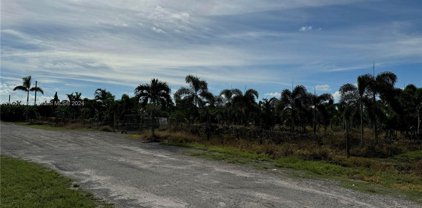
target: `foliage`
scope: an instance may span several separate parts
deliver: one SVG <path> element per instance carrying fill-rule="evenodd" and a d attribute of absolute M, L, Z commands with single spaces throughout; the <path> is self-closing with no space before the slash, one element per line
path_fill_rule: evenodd
<path fill-rule="evenodd" d="M 20 121 L 41 120 L 56 126 L 80 123 L 82 127 L 96 128 L 107 126 L 113 129 L 125 128 L 129 124 L 138 129 L 149 127 L 153 130 L 159 126 L 157 117 L 168 118 L 171 127 L 184 128 L 199 136 L 208 138 L 224 136 L 254 140 L 259 143 L 272 142 L 276 144 L 293 140 L 311 140 L 321 144 L 326 142 L 344 150 L 347 155 L 383 156 L 401 153 L 400 144 L 396 149 L 389 145 L 405 140 L 420 146 L 422 142 L 421 123 L 422 89 L 410 84 L 401 90 L 394 86 L 398 78 L 392 72 L 383 72 L 376 75 L 365 74 L 357 77 L 356 84 L 345 84 L 339 90 L 342 99 L 335 104 L 332 95 L 310 93 L 305 86 L 299 85 L 289 89 L 282 89 L 278 97 L 258 99 L 259 93 L 255 90 L 223 89 L 218 95 L 214 95 L 209 91 L 207 81 L 192 75 L 185 76 L 186 85 L 177 90 L 172 100 L 170 88 L 166 83 L 153 78 L 151 82 L 141 84 L 134 89 L 134 96 L 124 95 L 117 101 L 110 91 L 100 88 L 95 90 L 93 99 L 83 98 L 80 92 L 70 93 L 60 100 L 57 91 L 52 100 L 39 106 L 28 106 L 5 104 L 1 105 L 1 119 L 9 121 Z M 29 92 L 31 88 L 31 76 L 23 77 L 23 84 L 14 89 Z"/>

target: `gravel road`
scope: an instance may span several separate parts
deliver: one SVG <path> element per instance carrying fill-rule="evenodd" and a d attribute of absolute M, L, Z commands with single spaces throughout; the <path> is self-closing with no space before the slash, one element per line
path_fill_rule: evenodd
<path fill-rule="evenodd" d="M 308 180 L 292 178 L 284 174 L 261 170 L 239 165 L 228 164 L 224 162 L 212 161 L 183 155 L 183 149 L 175 147 L 169 147 L 156 144 L 145 144 L 121 134 L 90 131 L 48 131 L 2 122 L 1 127 L 1 154 L 16 157 L 43 164 L 60 172 L 76 181 L 82 188 L 91 192 L 96 196 L 113 203 L 118 207 L 222 207 L 325 207 L 421 207 L 412 202 L 385 196 L 367 194 L 353 191 L 339 187 L 332 182 L 321 180 Z"/>

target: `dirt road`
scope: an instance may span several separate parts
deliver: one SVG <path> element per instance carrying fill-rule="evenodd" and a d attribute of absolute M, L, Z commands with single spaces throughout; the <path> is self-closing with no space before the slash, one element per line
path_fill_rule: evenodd
<path fill-rule="evenodd" d="M 186 156 L 182 154 L 182 149 L 175 147 L 168 147 L 157 144 L 146 144 L 117 133 L 111 133 L 88 131 L 47 131 L 1 122 L 1 154 L 21 158 L 46 165 L 75 180 L 83 188 L 93 193 L 97 196 L 113 203 L 118 207 L 260 207 L 408 207 L 420 207 L 409 201 L 382 196 L 361 193 L 341 188 L 328 181 L 306 180 L 301 180 L 269 171 L 262 171 L 248 167 Z"/>

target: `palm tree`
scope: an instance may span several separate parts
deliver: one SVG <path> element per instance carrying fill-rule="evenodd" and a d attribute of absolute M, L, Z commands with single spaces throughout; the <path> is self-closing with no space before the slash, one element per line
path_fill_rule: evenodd
<path fill-rule="evenodd" d="M 225 89 L 221 91 L 219 97 L 221 100 L 224 108 L 223 109 L 223 114 L 225 118 L 224 120 L 228 123 L 231 122 L 233 122 L 234 118 L 234 113 L 233 100 L 237 95 L 241 95 L 243 93 L 238 89 Z"/>
<path fill-rule="evenodd" d="M 38 83 L 36 80 L 35 85 L 35 87 L 33 87 L 29 90 L 32 91 L 35 93 L 34 105 L 36 105 L 37 97 L 37 92 L 41 92 L 39 93 L 44 94 L 43 90 L 39 87 L 38 88 Z"/>
<path fill-rule="evenodd" d="M 317 119 L 317 113 L 321 113 L 320 114 L 326 111 L 325 107 L 326 107 L 327 104 L 332 104 L 333 102 L 333 97 L 331 94 L 325 93 L 320 95 L 319 96 L 314 94 L 312 95 L 308 95 L 310 96 L 312 101 L 313 115 L 313 129 L 314 135 L 316 135 Z"/>
<path fill-rule="evenodd" d="M 260 101 L 259 103 L 261 114 L 260 118 L 261 124 L 262 127 L 266 129 L 271 129 L 275 124 L 275 111 L 278 100 L 278 99 L 274 97 L 270 99 L 265 98 Z"/>
<path fill-rule="evenodd" d="M 346 152 L 348 158 L 350 155 L 350 129 L 352 121 L 356 111 L 356 106 L 358 105 L 359 101 L 359 94 L 358 90 L 355 85 L 351 84 L 346 84 L 342 86 L 341 86 L 339 92 L 340 90 L 341 97 L 340 102 L 342 109 L 343 113 L 343 119 L 345 131 L 346 143 Z"/>
<path fill-rule="evenodd" d="M 19 90 L 27 92 L 27 106 L 29 103 L 29 93 L 31 85 L 31 76 L 26 76 L 28 77 L 23 77 L 22 80 L 23 80 L 23 84 L 19 86 L 17 86 L 13 89 L 14 91 Z"/>
<path fill-rule="evenodd" d="M 158 109 L 162 109 L 172 104 L 170 93 L 170 89 L 167 83 L 159 81 L 158 79 L 152 79 L 150 83 L 145 84 L 141 84 L 135 88 L 135 94 L 138 98 L 142 108 L 149 111 L 151 117 L 155 122 L 156 110 Z M 155 136 L 155 124 L 151 124 L 151 129 L 152 135 Z"/>
<path fill-rule="evenodd" d="M 283 108 L 282 112 L 290 111 L 291 127 L 291 131 L 294 131 L 295 127 L 295 121 L 297 116 L 300 112 L 300 111 L 305 109 L 306 107 L 307 93 L 308 95 L 306 88 L 302 85 L 298 85 L 291 91 L 287 89 L 283 90 L 281 94 L 281 101 Z M 302 125 L 304 125 L 303 123 L 302 121 Z"/>
<path fill-rule="evenodd" d="M 239 89 L 225 89 L 220 92 L 220 96 L 222 99 L 225 106 L 231 105 L 233 101 L 233 98 L 238 95 L 242 93 L 241 92 Z"/>
<path fill-rule="evenodd" d="M 372 95 L 372 116 L 375 140 L 377 141 L 378 139 L 377 113 L 378 109 L 377 99 L 377 95 L 380 95 L 381 100 L 385 102 L 391 102 L 393 98 L 392 98 L 391 94 L 394 89 L 394 85 L 397 81 L 397 77 L 394 73 L 390 72 L 382 72 L 375 77 L 371 75 L 367 74 L 368 75 L 364 75 L 359 79 L 358 77 L 358 86 L 360 83 L 359 90 L 359 96 L 362 92 L 362 101 L 365 91 Z M 361 128 L 361 136 L 362 134 L 362 127 Z"/>
<path fill-rule="evenodd" d="M 105 107 L 109 105 L 113 100 L 114 102 L 114 96 L 109 92 L 104 89 L 101 89 L 99 88 L 95 91 L 94 96 L 95 96 L 94 99 L 98 104 L 99 102 L 101 106 Z"/>
<path fill-rule="evenodd" d="M 73 102 L 71 101 L 79 101 L 83 100 L 81 98 L 81 93 L 79 92 L 73 92 L 75 93 L 67 94 L 67 96 L 68 98 L 71 103 Z"/>
<path fill-rule="evenodd" d="M 36 100 L 37 92 L 41 92 L 42 94 L 44 93 L 42 89 L 41 88 L 37 86 L 37 80 L 35 85 L 36 86 L 31 88 L 31 76 L 27 76 L 22 78 L 23 82 L 23 84 L 19 86 L 17 86 L 13 89 L 14 91 L 19 90 L 27 92 L 27 106 L 29 103 L 29 93 L 30 91 L 34 91 L 35 92 L 35 96 L 34 105 L 36 105 Z"/>
<path fill-rule="evenodd" d="M 50 99 L 50 103 L 54 104 L 52 105 L 55 106 L 58 104 L 59 104 L 60 101 L 58 97 L 57 92 L 55 92 L 54 97 L 51 101 Z"/>
<path fill-rule="evenodd" d="M 257 106 L 256 100 L 259 96 L 258 92 L 254 89 L 250 89 L 246 90 L 243 94 L 240 90 L 236 89 L 233 89 L 234 98 L 232 99 L 233 105 L 238 110 L 242 117 L 242 119 L 245 125 L 247 125 L 248 121 L 248 120 L 251 116 L 251 112 L 258 109 L 258 104 Z"/>
<path fill-rule="evenodd" d="M 111 115 L 106 111 L 110 111 L 114 104 L 114 96 L 109 92 L 104 89 L 101 89 L 99 88 L 95 91 L 94 96 L 95 96 L 94 99 L 96 104 L 96 108 L 97 116 L 98 114 L 97 120 L 104 123 L 104 122 L 111 121 Z"/>
<path fill-rule="evenodd" d="M 364 130 L 363 121 L 363 104 L 367 97 L 371 88 L 370 87 L 373 81 L 374 80 L 372 75 L 368 74 L 364 75 L 362 75 L 357 78 L 357 83 L 359 95 L 359 101 L 360 121 L 360 135 L 361 139 L 360 144 L 363 145 Z"/>
<path fill-rule="evenodd" d="M 206 81 L 202 80 L 196 76 L 188 75 L 185 79 L 186 83 L 190 84 L 190 88 L 182 87 L 175 93 L 175 99 L 178 100 L 186 100 L 188 101 L 195 106 L 200 108 L 207 104 L 207 100 L 208 102 L 213 99 L 214 99 L 213 95 L 208 91 L 208 85 Z"/>

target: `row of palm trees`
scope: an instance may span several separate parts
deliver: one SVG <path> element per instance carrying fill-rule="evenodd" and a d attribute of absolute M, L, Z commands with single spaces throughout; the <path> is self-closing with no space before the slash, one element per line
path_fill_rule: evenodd
<path fill-rule="evenodd" d="M 373 131 L 373 139 L 378 140 L 380 130 L 386 130 L 385 136 L 393 136 L 394 132 L 399 131 L 404 133 L 415 132 L 420 135 L 420 110 L 422 106 L 422 88 L 418 88 L 413 85 L 409 85 L 404 89 L 394 88 L 398 77 L 392 72 L 383 72 L 375 76 L 368 74 L 357 77 L 357 85 L 348 83 L 340 87 L 341 98 L 339 103 L 335 103 L 332 94 L 324 94 L 318 95 L 307 91 L 306 87 L 299 85 L 291 89 L 286 89 L 282 91 L 279 98 L 264 99 L 258 102 L 258 92 L 253 89 L 249 89 L 244 92 L 238 89 L 224 89 L 216 96 L 209 92 L 207 82 L 189 74 L 186 78 L 187 87 L 180 88 L 175 94 L 175 106 L 169 96 L 170 90 L 166 84 L 155 79 L 150 84 L 138 86 L 135 90 L 135 95 L 139 97 L 143 104 L 150 103 L 159 104 L 153 100 L 160 100 L 159 105 L 164 106 L 172 106 L 171 112 L 181 112 L 188 122 L 201 122 L 208 121 L 211 115 L 213 122 L 230 125 L 253 125 L 268 129 L 272 128 L 277 124 L 284 126 L 290 126 L 290 131 L 298 131 L 307 132 L 307 127 L 311 127 L 315 135 L 318 131 L 318 127 L 322 126 L 326 128 L 334 123 L 341 125 L 348 135 L 352 127 L 359 126 L 360 134 L 360 143 L 364 144 L 364 127 L 371 127 Z M 144 88 L 150 88 L 147 92 Z M 151 96 L 151 102 L 147 101 Z M 201 113 L 207 117 L 201 117 Z"/>
<path fill-rule="evenodd" d="M 238 89 L 224 89 L 217 95 L 213 95 L 208 89 L 208 83 L 196 76 L 188 75 L 185 79 L 187 86 L 179 88 L 171 99 L 171 91 L 167 83 L 154 78 L 148 83 L 141 84 L 134 89 L 135 98 L 124 94 L 118 102 L 113 95 L 104 89 L 96 89 L 93 100 L 85 98 L 85 105 L 81 108 L 70 108 L 74 119 L 85 113 L 85 118 L 95 117 L 97 121 L 112 121 L 123 118 L 125 114 L 141 113 L 152 118 L 159 116 L 169 117 L 180 123 L 214 123 L 227 126 L 232 125 L 255 126 L 264 129 L 273 129 L 277 126 L 287 130 L 306 133 L 310 129 L 316 135 L 322 126 L 326 132 L 328 126 L 341 126 L 348 136 L 352 128 L 359 128 L 361 145 L 365 142 L 365 127 L 371 127 L 376 141 L 381 130 L 385 130 L 385 136 L 393 136 L 398 130 L 406 135 L 415 133 L 420 134 L 420 111 L 422 107 L 422 89 L 410 84 L 404 89 L 399 89 L 394 87 L 398 77 L 394 73 L 384 72 L 375 76 L 368 74 L 357 77 L 357 85 L 348 83 L 340 87 L 339 91 L 341 95 L 340 102 L 335 103 L 332 94 L 323 94 L 319 95 L 307 91 L 306 87 L 299 85 L 291 89 L 283 89 L 278 98 L 264 99 L 258 101 L 259 93 L 253 89 L 248 89 L 243 92 Z M 42 89 L 38 87 L 36 82 L 35 87 L 31 87 L 31 76 L 23 78 L 22 86 L 18 86 L 13 90 L 22 90 L 27 92 L 27 104 L 29 103 L 29 91 L 44 93 Z M 75 92 L 67 95 L 69 102 L 82 100 L 80 93 Z M 52 101 L 58 102 L 57 92 Z"/>

